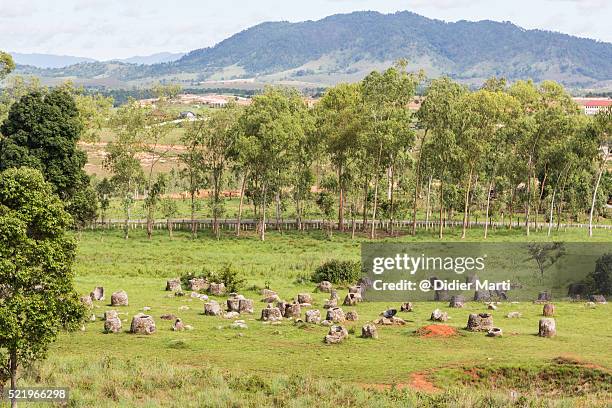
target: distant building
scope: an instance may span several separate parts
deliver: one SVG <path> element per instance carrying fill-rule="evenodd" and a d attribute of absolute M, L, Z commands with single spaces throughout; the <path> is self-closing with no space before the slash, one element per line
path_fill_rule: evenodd
<path fill-rule="evenodd" d="M 604 98 L 574 98 L 574 100 L 581 108 L 585 114 L 590 116 L 595 115 L 601 110 L 608 107 L 612 107 L 612 99 Z"/>

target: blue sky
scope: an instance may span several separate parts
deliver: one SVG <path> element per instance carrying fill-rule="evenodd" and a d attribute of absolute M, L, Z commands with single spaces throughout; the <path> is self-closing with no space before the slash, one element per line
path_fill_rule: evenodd
<path fill-rule="evenodd" d="M 237 32 L 264 21 L 298 21 L 319 19 L 328 15 L 359 10 L 374 10 L 387 13 L 402 10 L 408 10 L 430 17 L 449 21 L 490 19 L 500 21 L 509 21 L 526 28 L 540 28 L 612 42 L 612 0 L 307 0 L 182 0 L 178 2 L 163 0 L 0 0 L 0 49 L 18 52 L 34 52 L 73 55 L 100 59 L 123 58 L 136 55 L 146 55 L 162 51 L 179 52 L 210 46 Z"/>

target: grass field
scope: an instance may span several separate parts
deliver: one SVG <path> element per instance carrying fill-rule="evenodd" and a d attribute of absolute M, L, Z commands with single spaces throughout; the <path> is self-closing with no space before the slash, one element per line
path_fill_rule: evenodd
<path fill-rule="evenodd" d="M 21 384 L 70 386 L 72 394 L 69 406 L 213 406 L 217 407 L 268 406 L 313 407 L 339 406 L 398 407 L 414 406 L 447 407 L 557 406 L 562 407 L 603 407 L 612 404 L 612 371 L 610 304 L 587 307 L 584 302 L 556 302 L 557 337 L 550 339 L 536 337 L 542 306 L 526 302 L 501 304 L 493 313 L 495 324 L 505 331 L 501 339 L 463 330 L 469 313 L 487 311 L 483 303 L 469 302 L 464 309 L 449 309 L 447 303 L 419 302 L 412 313 L 402 313 L 406 326 L 379 327 L 379 340 L 360 339 L 361 325 L 376 318 L 381 311 L 398 304 L 366 303 L 342 309 L 358 311 L 359 321 L 346 323 L 351 338 L 339 345 L 329 346 L 321 342 L 328 329 L 322 326 L 295 324 L 288 320 L 277 326 L 258 321 L 263 304 L 257 291 L 267 285 L 287 301 L 301 292 L 310 292 L 320 310 L 328 294 L 312 293 L 315 285 L 306 279 L 322 261 L 333 258 L 359 260 L 361 238 L 354 240 L 336 233 L 329 241 L 322 232 L 269 234 L 265 243 L 252 236 L 238 238 L 228 235 L 217 241 L 204 230 L 196 241 L 179 231 L 172 241 L 161 231 L 149 241 L 143 231 L 137 230 L 127 242 L 118 231 L 86 231 L 81 234 L 76 266 L 78 291 L 85 295 L 99 284 L 109 293 L 122 289 L 128 292 L 131 306 L 118 308 L 126 331 L 132 315 L 149 306 L 158 326 L 155 335 L 103 334 L 102 313 L 110 308 L 107 301 L 95 303 L 96 322 L 86 323 L 86 330 L 63 335 L 51 348 L 49 359 L 25 373 Z M 249 329 L 230 329 L 231 320 L 203 315 L 203 301 L 194 298 L 167 296 L 165 279 L 206 268 L 214 270 L 230 262 L 247 280 L 243 294 L 256 300 L 255 314 L 243 317 Z M 459 330 L 457 336 L 446 338 L 422 338 L 414 330 L 429 324 L 430 312 L 437 307 L 450 314 L 449 325 Z M 174 313 L 195 328 L 191 331 L 172 332 L 170 322 L 158 318 L 165 313 Z M 523 232 L 502 230 L 490 236 L 493 241 L 524 241 Z M 569 230 L 553 237 L 565 241 L 583 241 L 585 230 Z M 435 235 L 423 232 L 417 237 L 393 238 L 388 242 L 435 241 Z M 593 241 L 612 243 L 612 232 L 597 231 Z M 520 319 L 505 318 L 509 310 L 523 313 Z M 457 240 L 461 231 L 448 232 L 446 241 Z M 545 232 L 531 235 L 532 240 L 546 240 Z M 475 229 L 468 239 L 478 240 L 481 234 Z M 340 289 L 341 299 L 347 290 Z"/>

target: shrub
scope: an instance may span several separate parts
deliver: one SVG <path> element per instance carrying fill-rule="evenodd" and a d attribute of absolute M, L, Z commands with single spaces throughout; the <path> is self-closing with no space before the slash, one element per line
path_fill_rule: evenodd
<path fill-rule="evenodd" d="M 233 268 L 232 264 L 225 264 L 219 272 L 212 271 L 205 269 L 198 275 L 192 272 L 181 276 L 181 281 L 184 286 L 187 286 L 189 280 L 195 278 L 201 278 L 205 279 L 209 282 L 224 283 L 225 287 L 228 292 L 237 292 L 244 287 L 245 279 L 240 277 L 240 272 Z"/>
<path fill-rule="evenodd" d="M 312 275 L 312 280 L 317 283 L 326 280 L 336 284 L 346 284 L 356 282 L 361 276 L 361 267 L 360 262 L 334 260 L 330 260 L 319 266 Z"/>
<path fill-rule="evenodd" d="M 606 296 L 610 296 L 612 293 L 612 253 L 601 256 L 597 261 L 595 270 L 589 275 L 588 279 L 592 284 L 592 293 Z"/>

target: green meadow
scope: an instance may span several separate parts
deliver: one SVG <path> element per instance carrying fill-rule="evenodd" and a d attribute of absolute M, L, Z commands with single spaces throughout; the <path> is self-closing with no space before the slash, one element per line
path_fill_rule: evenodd
<path fill-rule="evenodd" d="M 325 345 L 322 340 L 329 328 L 285 320 L 277 326 L 259 321 L 263 306 L 259 290 L 268 286 L 288 301 L 304 291 L 312 294 L 315 308 L 321 309 L 329 294 L 315 292 L 309 278 L 314 269 L 328 258 L 359 260 L 362 239 L 336 233 L 329 240 L 324 232 L 270 232 L 262 243 L 253 234 L 237 238 L 229 233 L 216 240 L 205 230 L 194 240 L 185 232 L 176 232 L 172 240 L 160 230 L 149 241 L 143 230 L 135 230 L 129 240 L 123 240 L 121 230 L 104 231 L 85 231 L 79 235 L 76 288 L 86 295 L 96 286 L 105 286 L 106 300 L 93 303 L 97 321 L 86 323 L 84 330 L 65 334 L 52 346 L 47 360 L 25 371 L 22 385 L 68 386 L 72 395 L 68 406 L 81 407 L 143 406 L 212 407 L 338 407 L 447 407 L 605 407 L 612 403 L 612 373 L 610 304 L 587 306 L 585 302 L 556 301 L 557 337 L 547 339 L 536 336 L 543 306 L 531 302 L 503 303 L 492 312 L 495 324 L 505 332 L 500 339 L 464 330 L 469 313 L 487 312 L 485 303 L 468 302 L 463 309 L 450 309 L 447 302 L 416 302 L 414 312 L 398 314 L 407 322 L 402 326 L 380 326 L 378 340 L 360 338 L 361 326 L 389 307 L 400 307 L 393 302 L 361 303 L 354 307 L 343 306 L 343 311 L 357 310 L 359 321 L 345 323 L 350 337 L 340 345 Z M 166 279 L 203 270 L 216 270 L 230 262 L 246 281 L 240 293 L 255 300 L 255 314 L 239 317 L 247 323 L 248 329 L 231 329 L 232 320 L 203 315 L 203 301 L 189 296 L 173 296 L 165 290 Z M 117 308 L 123 321 L 123 332 L 104 335 L 102 314 L 110 308 L 110 293 L 123 289 L 129 294 L 129 306 Z M 414 331 L 429 324 L 430 313 L 437 308 L 449 313 L 448 325 L 458 330 L 456 336 L 441 338 L 419 337 Z M 148 306 L 157 324 L 157 332 L 149 336 L 128 334 L 131 317 Z M 523 230 L 497 230 L 489 240 L 501 242 L 526 241 Z M 585 241 L 586 230 L 572 229 L 557 233 L 553 239 L 575 242 Z M 194 329 L 181 332 L 172 332 L 170 321 L 160 319 L 161 314 L 175 314 Z M 388 242 L 435 241 L 435 232 L 421 231 L 417 237 L 405 236 L 383 240 Z M 612 242 L 612 233 L 597 229 L 593 242 Z M 460 230 L 449 230 L 445 241 L 459 241 Z M 547 241 L 546 231 L 532 234 L 530 240 Z M 467 240 L 479 241 L 482 231 L 472 229 Z M 510 319 L 505 316 L 512 311 L 521 312 L 522 318 Z M 342 300 L 347 288 L 338 288 Z"/>

